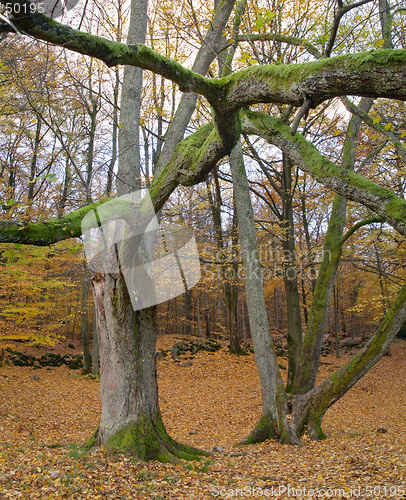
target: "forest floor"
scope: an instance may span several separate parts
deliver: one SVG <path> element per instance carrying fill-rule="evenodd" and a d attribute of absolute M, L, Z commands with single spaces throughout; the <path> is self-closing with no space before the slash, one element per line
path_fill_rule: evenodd
<path fill-rule="evenodd" d="M 227 498 L 275 499 L 282 498 L 320 498 L 403 499 L 406 494 L 406 341 L 396 341 L 392 347 L 392 356 L 384 358 L 337 403 L 326 414 L 323 427 L 329 438 L 322 442 L 312 442 L 304 438 L 305 447 L 294 447 L 270 441 L 261 444 L 236 448 L 232 447 L 253 429 L 261 414 L 261 399 L 257 372 L 253 355 L 238 357 L 229 354 L 225 348 L 213 354 L 198 352 L 191 367 L 183 367 L 171 360 L 158 360 L 160 403 L 165 424 L 170 434 L 177 440 L 211 452 L 217 445 L 225 449 L 199 462 L 183 462 L 179 464 L 144 463 L 122 455 L 116 455 L 100 450 L 85 454 L 81 447 L 97 427 L 100 411 L 99 382 L 66 367 L 36 370 L 28 367 L 3 366 L 0 370 L 0 499 L 164 499 L 169 500 Z M 349 354 L 338 358 L 332 354 L 322 358 L 320 378 L 324 378 L 349 359 Z M 176 341 L 174 337 L 160 337 L 158 347 L 168 348 Z M 39 377 L 39 381 L 30 378 L 35 372 Z M 287 361 L 281 358 L 280 363 L 286 365 Z"/>

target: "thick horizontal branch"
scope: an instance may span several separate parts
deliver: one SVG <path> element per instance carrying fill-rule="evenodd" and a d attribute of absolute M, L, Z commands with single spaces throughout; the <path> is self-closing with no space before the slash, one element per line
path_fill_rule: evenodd
<path fill-rule="evenodd" d="M 313 107 L 328 99 L 344 95 L 353 95 L 377 98 L 382 97 L 402 100 L 406 100 L 406 50 L 374 50 L 364 53 L 342 55 L 301 64 L 281 65 L 256 65 L 233 74 L 221 80 L 226 89 L 225 99 L 230 107 L 239 107 L 268 102 L 301 106 L 306 99 L 310 100 Z"/>
<path fill-rule="evenodd" d="M 100 202 L 90 204 L 60 218 L 45 222 L 28 223 L 12 221 L 0 221 L 0 243 L 14 243 L 29 244 L 39 246 L 45 246 L 74 237 L 78 237 L 82 234 L 81 227 L 81 222 L 84 216 L 92 210 L 103 203 L 110 200 L 106 199 Z"/>
<path fill-rule="evenodd" d="M 252 66 L 221 79 L 210 79 L 191 71 L 175 61 L 161 55 L 142 44 L 129 46 L 71 28 L 39 14 L 12 19 L 19 30 L 33 37 L 103 61 L 109 66 L 120 65 L 132 65 L 155 72 L 176 83 L 183 92 L 195 92 L 206 97 L 215 108 L 235 110 L 248 105 L 264 102 L 268 102 L 301 106 L 306 99 L 310 100 L 313 107 L 328 99 L 344 95 L 353 95 L 371 97 L 384 97 L 402 100 L 406 100 L 406 50 L 373 50 L 365 53 L 347 54 L 306 63 L 285 65 L 281 64 Z M 9 25 L 5 31 L 13 32 Z"/>
<path fill-rule="evenodd" d="M 230 153 L 240 135 L 240 122 L 237 114 L 231 114 L 223 124 L 225 133 L 221 133 L 210 123 L 185 139 L 177 147 L 167 165 L 152 183 L 149 192 L 155 213 L 161 209 L 166 201 L 178 185 L 193 185 L 201 182 L 214 167 L 221 158 Z M 18 243 L 44 246 L 73 237 L 78 237 L 82 234 L 81 221 L 85 215 L 107 201 L 115 200 L 110 198 L 84 207 L 61 218 L 45 222 L 29 223 L 10 221 L 0 221 L 0 243 Z M 116 201 L 117 205 L 112 207 L 112 213 L 119 214 L 131 224 L 132 207 L 131 203 L 118 197 Z"/>
<path fill-rule="evenodd" d="M 128 45 L 110 40 L 71 28 L 39 13 L 36 13 L 28 16 L 11 19 L 20 31 L 33 37 L 87 56 L 91 56 L 100 60 L 110 67 L 118 65 L 130 65 L 155 72 L 176 83 L 183 92 L 194 92 L 204 95 L 209 99 L 217 89 L 212 81 L 186 68 L 177 62 L 161 55 L 143 44 L 133 45 Z M 4 32 L 13 32 L 11 26 L 1 24 Z"/>
<path fill-rule="evenodd" d="M 346 198 L 360 203 L 379 215 L 383 219 L 390 224 L 403 235 L 406 236 L 406 202 L 397 196 L 390 190 L 352 172 L 346 170 L 332 162 L 318 151 L 316 147 L 309 142 L 299 133 L 291 136 L 289 127 L 278 119 L 256 112 L 246 112 L 242 121 L 243 132 L 259 135 L 285 152 L 298 167 L 309 174 L 323 185 Z"/>

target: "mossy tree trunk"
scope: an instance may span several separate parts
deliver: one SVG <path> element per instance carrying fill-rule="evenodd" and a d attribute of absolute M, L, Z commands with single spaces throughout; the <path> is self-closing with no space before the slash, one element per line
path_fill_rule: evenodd
<path fill-rule="evenodd" d="M 347 206 L 348 202 L 346 198 L 336 194 L 334 199 L 323 248 L 323 254 L 315 286 L 304 343 L 300 357 L 297 375 L 294 380 L 293 393 L 298 394 L 304 393 L 314 388 L 319 366 L 321 352 L 332 294 L 335 283 L 335 279 L 342 253 L 342 249 L 344 242 L 342 238 L 346 222 Z M 348 127 L 342 156 L 341 167 L 349 171 L 353 171 L 354 167 L 360 129 L 362 122 L 359 117 L 353 115 Z M 363 98 L 358 108 L 367 113 L 372 106 L 373 100 L 369 98 Z"/>
<path fill-rule="evenodd" d="M 282 242 L 282 246 L 284 254 L 283 265 L 283 279 L 285 291 L 288 331 L 288 370 L 287 391 L 291 393 L 296 374 L 302 345 L 302 334 L 301 315 L 297 273 L 296 250 L 295 243 L 293 208 L 294 184 L 292 181 L 292 174 L 293 164 L 287 156 L 283 154 L 283 170 L 281 178 L 281 193 L 283 209 L 281 225 L 284 231 Z"/>
<path fill-rule="evenodd" d="M 83 353 L 83 373 L 86 374 L 90 373 L 91 369 L 92 361 L 89 344 L 89 331 L 88 308 L 89 282 L 88 276 L 85 276 L 82 286 L 82 300 L 81 323 L 81 338 Z"/>
<path fill-rule="evenodd" d="M 191 70 L 138 42 L 128 45 L 119 43 L 73 29 L 39 14 L 25 15 L 22 7 L 11 21 L 21 31 L 33 37 L 103 61 L 110 67 L 123 64 L 150 70 L 177 84 L 182 92 L 199 94 L 205 97 L 212 108 L 212 121 L 178 144 L 178 139 L 168 140 L 173 147 L 149 190 L 156 213 L 179 184 L 190 185 L 201 182 L 222 158 L 233 150 L 242 131 L 262 136 L 285 152 L 293 163 L 327 187 L 347 198 L 361 203 L 376 213 L 402 234 L 406 236 L 406 203 L 391 191 L 337 165 L 326 158 L 300 134 L 291 135 L 291 128 L 281 120 L 262 113 L 246 110 L 251 104 L 272 103 L 299 107 L 306 103 L 316 106 L 330 98 L 348 95 L 406 100 L 406 50 L 384 49 L 357 54 L 351 53 L 301 64 L 276 64 L 252 66 L 219 79 L 205 77 L 195 68 Z M 193 456 L 194 451 L 176 444 L 167 434 L 163 426 L 157 399 L 155 355 L 155 334 L 153 309 L 139 313 L 132 310 L 122 276 L 107 275 L 94 277 L 102 357 L 102 400 L 104 406 L 101 423 L 93 442 L 134 451 L 139 457 L 168 459 L 175 456 Z M 322 437 L 321 420 L 327 408 L 340 398 L 385 352 L 405 317 L 406 292 L 404 288 L 394 306 L 386 316 L 376 336 L 352 361 L 320 385 L 303 394 L 293 396 L 293 424 L 288 421 L 287 397 L 281 379 L 267 321 L 249 192 L 243 162 L 233 165 L 233 177 L 241 195 L 236 196 L 244 263 L 248 277 L 246 282 L 251 326 L 261 383 L 263 402 L 263 413 L 260 422 L 246 442 L 251 442 L 274 437 L 285 442 L 298 442 L 297 438 L 306 426 L 313 436 Z M 11 221 L 0 221 L 0 241 L 42 245 L 81 235 L 81 218 L 94 207 L 90 205 L 57 220 L 35 224 Z M 209 27 L 211 31 L 221 38 L 223 27 L 220 22 Z M 0 33 L 13 33 L 11 24 L 0 23 Z M 208 44 L 201 49 L 205 56 L 214 49 Z M 22 0 L 11 0 L 9 4 L 21 6 Z M 228 3 L 224 1 L 219 3 L 219 10 Z M 239 116 L 246 116 L 242 125 Z"/>
<path fill-rule="evenodd" d="M 92 446 L 102 445 L 108 448 L 124 450 L 144 460 L 172 461 L 176 458 L 192 459 L 203 452 L 177 443 L 168 435 L 162 421 L 158 399 L 155 347 L 157 331 L 155 317 L 155 308 L 149 308 L 139 312 L 133 310 L 123 275 L 104 275 L 96 274 L 92 280 L 94 291 L 100 350 L 100 377 L 102 412 L 98 430 L 88 444 Z"/>
<path fill-rule="evenodd" d="M 381 359 L 388 349 L 406 318 L 406 282 L 398 295 L 391 309 L 384 317 L 374 337 L 345 365 L 317 386 L 304 394 L 294 396 L 292 413 L 294 429 L 299 436 L 306 430 L 312 439 L 323 439 L 325 435 L 321 426 L 323 417 L 326 411 L 336 402 L 359 380 Z"/>
<path fill-rule="evenodd" d="M 262 274 L 255 231 L 254 215 L 251 203 L 249 186 L 246 174 L 242 153 L 241 142 L 231 152 L 230 165 L 234 188 L 238 222 L 238 228 L 245 274 L 245 285 L 250 326 L 258 371 L 260 380 L 262 397 L 262 415 L 260 421 L 251 433 L 242 443 L 248 444 L 274 438 L 286 443 L 294 444 L 298 441 L 287 419 L 288 412 L 287 397 L 279 368 L 268 320 L 264 294 Z"/>

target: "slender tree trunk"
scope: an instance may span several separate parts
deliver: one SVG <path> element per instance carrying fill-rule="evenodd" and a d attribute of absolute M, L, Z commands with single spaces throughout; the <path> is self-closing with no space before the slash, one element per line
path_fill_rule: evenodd
<path fill-rule="evenodd" d="M 192 297 L 193 293 L 192 290 L 187 290 L 184 295 L 185 313 L 185 317 L 184 334 L 188 336 L 192 335 L 192 318 L 193 310 Z"/>
<path fill-rule="evenodd" d="M 200 306 L 200 292 L 198 288 L 197 293 L 197 318 L 198 332 L 198 336 L 201 337 L 202 337 L 201 315 Z"/>
<path fill-rule="evenodd" d="M 260 380 L 262 396 L 262 415 L 260 421 L 252 432 L 242 443 L 247 444 L 262 441 L 271 438 L 278 438 L 281 442 L 292 443 L 298 443 L 287 419 L 287 397 L 280 372 L 269 326 L 265 302 L 261 267 L 259 260 L 257 241 L 255 231 L 254 215 L 251 203 L 249 186 L 245 170 L 240 142 L 231 153 L 230 161 L 238 219 L 238 224 L 245 275 L 245 282 L 249 319 L 257 366 Z"/>
<path fill-rule="evenodd" d="M 36 117 L 37 121 L 36 130 L 34 144 L 33 153 L 31 161 L 30 170 L 29 184 L 28 191 L 28 195 L 27 199 L 30 204 L 34 198 L 35 180 L 37 173 L 37 167 L 38 153 L 40 144 L 42 119 L 38 116 Z"/>
<path fill-rule="evenodd" d="M 234 352 L 238 354 L 242 352 L 241 341 L 241 329 L 239 320 L 238 309 L 239 298 L 238 287 L 238 271 L 239 267 L 238 260 L 238 221 L 237 212 L 235 204 L 235 194 L 234 196 L 234 204 L 232 226 L 231 236 L 234 261 L 231 266 L 232 272 L 232 280 L 228 283 L 230 284 L 229 301 L 229 305 L 227 309 L 229 315 L 230 341 L 230 349 Z"/>
<path fill-rule="evenodd" d="M 285 232 L 282 242 L 284 255 L 283 266 L 283 278 L 285 290 L 288 328 L 288 370 L 287 391 L 291 392 L 297 369 L 302 343 L 302 333 L 300 303 L 297 275 L 296 254 L 294 231 L 293 208 L 292 163 L 284 154 L 283 161 L 282 190 L 283 214 L 283 219 L 282 226 Z"/>
<path fill-rule="evenodd" d="M 100 368 L 99 367 L 99 336 L 96 319 L 96 315 L 95 308 L 93 308 L 92 321 L 93 338 L 92 349 L 92 374 L 95 375 L 99 375 Z"/>
<path fill-rule="evenodd" d="M 81 324 L 81 338 L 83 353 L 83 373 L 86 374 L 90 373 L 91 369 L 92 359 L 90 352 L 89 343 L 89 332 L 88 309 L 89 281 L 86 277 L 83 282 L 82 289 L 82 301 Z"/>

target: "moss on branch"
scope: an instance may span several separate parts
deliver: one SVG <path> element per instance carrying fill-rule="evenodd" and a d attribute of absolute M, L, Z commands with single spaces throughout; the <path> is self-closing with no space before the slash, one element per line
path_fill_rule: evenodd
<path fill-rule="evenodd" d="M 330 58 L 324 58 L 301 64 L 277 64 L 252 66 L 221 79 L 207 78 L 160 54 L 142 44 L 130 46 L 77 30 L 37 13 L 27 16 L 13 19 L 18 29 L 36 38 L 103 61 L 109 66 L 122 65 L 131 65 L 154 72 L 176 83 L 183 92 L 195 92 L 205 96 L 213 106 L 222 100 L 223 107 L 236 110 L 248 105 L 263 102 L 271 102 L 301 106 L 306 99 L 310 100 L 314 106 L 329 98 L 345 95 L 353 95 L 375 97 L 385 97 L 406 100 L 406 50 L 402 49 L 373 50 L 356 54 L 345 54 Z M 290 43 L 303 43 L 300 39 L 291 39 Z"/>
<path fill-rule="evenodd" d="M 246 112 L 243 121 L 244 132 L 258 134 L 284 151 L 299 167 L 325 186 L 347 198 L 360 203 L 375 212 L 403 235 L 406 235 L 406 202 L 397 196 L 391 190 L 357 174 L 349 171 L 337 165 L 321 154 L 314 145 L 307 141 L 301 134 L 297 133 L 292 138 L 290 128 L 280 120 L 258 112 Z"/>
<path fill-rule="evenodd" d="M 342 95 L 354 95 L 372 97 L 385 97 L 402 100 L 406 100 L 406 49 L 397 50 L 373 50 L 364 53 L 346 54 L 338 56 L 300 64 L 288 64 L 260 65 L 252 66 L 226 77 L 220 81 L 226 90 L 226 99 L 229 105 L 241 107 L 262 102 L 269 102 L 301 106 L 306 99 L 310 99 L 314 107 L 325 100 Z"/>

